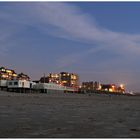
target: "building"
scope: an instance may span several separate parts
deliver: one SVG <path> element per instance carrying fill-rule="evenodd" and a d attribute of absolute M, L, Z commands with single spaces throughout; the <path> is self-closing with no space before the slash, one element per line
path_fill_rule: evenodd
<path fill-rule="evenodd" d="M 101 90 L 104 91 L 113 92 L 117 92 L 117 86 L 114 84 L 102 84 L 101 86 Z"/>
<path fill-rule="evenodd" d="M 24 80 L 29 81 L 30 79 L 31 78 L 27 75 L 23 73 L 19 73 L 21 74 L 18 74 L 16 79 L 19 80 Z"/>
<path fill-rule="evenodd" d="M 33 90 L 33 86 L 37 84 L 28 80 L 22 79 L 18 79 L 20 80 L 14 79 L 16 80 L 8 80 L 7 83 L 8 91 L 19 92 L 19 93 L 23 92 L 21 93 L 25 92 L 23 93 L 30 92 Z"/>
<path fill-rule="evenodd" d="M 101 86 L 100 82 L 95 81 L 94 84 L 94 90 L 101 90 Z"/>
<path fill-rule="evenodd" d="M 118 92 L 120 92 L 124 93 L 125 91 L 125 86 L 122 84 L 121 83 L 117 89 Z"/>
<path fill-rule="evenodd" d="M 91 92 L 95 90 L 100 90 L 101 88 L 101 86 L 99 82 L 95 81 L 96 82 L 90 81 L 88 82 L 82 82 L 82 85 L 80 90 L 82 91 Z"/>
<path fill-rule="evenodd" d="M 65 72 L 62 72 L 58 73 L 49 73 L 49 74 L 46 78 L 45 76 L 40 78 L 39 82 L 41 86 L 41 82 L 43 84 L 53 84 L 51 85 L 55 87 L 53 88 L 57 87 L 55 88 L 59 87 L 61 90 L 61 87 L 64 91 L 63 87 L 64 89 L 64 87 L 67 88 L 66 91 L 77 92 L 78 92 L 78 89 L 79 85 L 78 87 L 79 82 L 78 81 L 79 79 L 77 74 Z"/>
<path fill-rule="evenodd" d="M 38 83 L 49 83 L 49 78 L 47 77 L 41 77 Z"/>
<path fill-rule="evenodd" d="M 122 84 L 118 86 L 114 84 L 105 84 L 107 85 L 102 84 L 101 86 L 101 90 L 104 91 L 114 92 L 119 93 L 117 92 L 122 93 L 126 92 L 125 91 L 125 86 Z"/>
<path fill-rule="evenodd" d="M 75 92 L 75 89 L 71 88 L 72 87 L 67 87 L 59 84 L 53 83 L 36 83 L 33 87 L 34 90 L 39 92 L 42 93 L 60 93 L 71 92 Z"/>
<path fill-rule="evenodd" d="M 65 72 L 60 72 L 59 74 L 55 73 L 50 73 L 46 78 L 45 76 L 40 78 L 40 83 L 53 83 L 61 85 L 68 87 L 78 88 L 79 80 L 78 82 L 79 79 L 77 74 Z"/>
<path fill-rule="evenodd" d="M 0 89 L 3 90 L 5 89 L 6 91 L 7 87 L 7 81 L 10 80 L 16 79 L 17 75 L 14 70 L 8 69 L 4 67 L 0 67 Z"/>
<path fill-rule="evenodd" d="M 48 77 L 49 83 L 53 83 L 60 84 L 60 75 L 55 73 L 51 73 L 46 77 Z"/>
<path fill-rule="evenodd" d="M 60 75 L 60 82 L 63 86 L 72 87 L 78 88 L 79 82 L 79 78 L 77 74 L 65 72 L 61 72 Z"/>
<path fill-rule="evenodd" d="M 88 82 L 82 82 L 81 90 L 87 92 L 93 91 L 94 89 L 94 82 L 92 81 Z"/>
<path fill-rule="evenodd" d="M 46 78 L 44 74 L 43 78 L 42 76 L 39 81 L 41 82 L 39 83 L 53 83 L 60 84 L 59 75 L 59 74 L 54 73 L 50 73 Z"/>
<path fill-rule="evenodd" d="M 0 70 L 0 80 L 11 80 L 16 79 L 17 75 L 14 70 L 8 69 L 4 67 L 1 67 Z"/>

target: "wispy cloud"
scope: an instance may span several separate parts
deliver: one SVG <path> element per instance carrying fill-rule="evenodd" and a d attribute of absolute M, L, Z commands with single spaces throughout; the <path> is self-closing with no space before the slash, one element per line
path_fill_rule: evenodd
<path fill-rule="evenodd" d="M 95 20 L 91 20 L 90 15 L 88 15 L 83 12 L 77 7 L 71 4 L 65 3 L 60 3 L 48 2 L 44 3 L 40 2 L 41 3 L 18 3 L 14 5 L 5 7 L 5 12 L 1 13 L 0 14 L 0 20 L 4 20 L 8 19 L 9 23 L 13 23 L 17 25 L 17 28 L 21 28 L 23 26 L 29 25 L 41 29 L 45 32 L 49 31 L 48 32 L 59 37 L 64 37 L 64 38 L 77 40 L 83 42 L 88 42 L 96 44 L 100 46 L 102 46 L 107 49 L 111 49 L 119 52 L 123 52 L 123 50 L 132 51 L 136 53 L 140 53 L 140 47 L 139 49 L 140 41 L 140 35 L 133 35 L 124 33 L 114 32 L 104 28 L 100 27 Z M 12 34 L 15 31 L 11 31 Z"/>
<path fill-rule="evenodd" d="M 79 51 L 79 52 L 69 55 L 67 57 L 62 58 L 57 62 L 61 62 L 58 64 L 64 66 L 70 65 L 85 57 L 90 53 L 94 54 L 95 53 L 103 49 L 111 50 L 118 53 L 124 57 L 126 57 L 132 54 L 137 56 L 140 54 L 140 35 L 138 34 L 134 35 L 136 34 L 131 35 L 126 33 L 116 32 L 100 27 L 95 20 L 91 20 L 90 15 L 87 15 L 81 11 L 78 7 L 64 3 L 49 3 L 43 4 L 45 3 L 41 3 L 37 5 L 36 14 L 38 18 L 39 16 L 40 23 L 44 25 L 49 25 L 54 27 L 52 31 L 51 29 L 51 33 L 52 33 L 58 37 L 62 37 L 64 38 L 71 39 L 87 43 L 92 43 L 94 44 L 92 49 L 85 51 L 84 53 Z M 94 47 L 95 43 L 97 47 L 98 45 L 98 49 Z M 67 58 L 66 61 L 62 61 L 65 59 L 63 58 Z M 76 58 L 74 60 L 70 59 L 72 58 Z"/>

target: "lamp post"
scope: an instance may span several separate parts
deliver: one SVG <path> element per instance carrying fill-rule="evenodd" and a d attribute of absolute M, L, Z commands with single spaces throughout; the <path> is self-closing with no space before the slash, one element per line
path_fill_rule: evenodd
<path fill-rule="evenodd" d="M 44 94 L 45 92 L 45 72 L 44 74 Z"/>

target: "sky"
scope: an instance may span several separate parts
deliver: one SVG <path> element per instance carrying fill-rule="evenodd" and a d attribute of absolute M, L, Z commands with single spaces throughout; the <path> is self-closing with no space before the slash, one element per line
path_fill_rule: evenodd
<path fill-rule="evenodd" d="M 122 83 L 126 85 L 127 90 L 131 90 L 136 92 L 140 91 L 140 38 L 140 2 L 0 2 L 0 65 L 9 68 L 13 69 L 18 73 L 22 72 L 29 75 L 32 80 L 39 80 L 42 75 L 50 73 L 50 72 L 57 73 L 64 71 L 78 74 L 80 78 L 80 82 L 91 81 L 98 81 L 105 84 L 111 83 L 118 84 Z"/>

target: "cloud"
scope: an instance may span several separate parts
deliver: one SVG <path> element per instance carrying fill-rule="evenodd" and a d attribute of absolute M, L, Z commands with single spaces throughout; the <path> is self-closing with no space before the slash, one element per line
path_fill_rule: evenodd
<path fill-rule="evenodd" d="M 81 57 L 86 56 L 90 53 L 95 53 L 98 51 L 97 50 L 94 46 L 95 45 L 99 47 L 98 52 L 102 49 L 106 49 L 111 50 L 118 53 L 122 55 L 125 55 L 126 50 L 128 55 L 129 54 L 133 54 L 131 53 L 138 55 L 140 54 L 140 36 L 138 33 L 137 35 L 133 34 L 134 35 L 118 32 L 114 32 L 110 30 L 103 28 L 92 18 L 88 15 L 86 14 L 77 7 L 73 5 L 68 3 L 48 2 L 40 2 L 36 3 L 15 3 L 11 5 L 5 6 L 0 14 L 0 18 L 3 22 L 2 26 L 5 30 L 1 32 L 0 37 L 1 35 L 0 42 L 2 45 L 1 49 L 5 47 L 6 49 L 6 44 L 4 45 L 2 44 L 4 40 L 10 40 L 10 36 L 16 35 L 15 31 L 19 31 L 23 28 L 27 26 L 32 26 L 41 30 L 42 32 L 57 36 L 58 37 L 65 38 L 71 40 L 76 40 L 82 42 L 94 44 L 92 49 L 85 51 L 83 56 L 83 52 L 82 51 L 80 56 L 80 51 L 73 55 L 73 54 L 68 57 L 73 57 L 73 56 L 77 57 L 77 61 Z M 69 64 L 74 63 L 76 63 L 76 58 L 75 61 L 69 61 Z M 6 23 L 4 22 L 8 22 L 9 26 L 4 24 Z M 64 58 L 60 58 L 60 64 L 63 59 Z M 13 28 L 14 25 L 14 30 Z M 8 26 L 8 31 L 7 29 Z"/>
<path fill-rule="evenodd" d="M 36 13 L 35 13 L 39 19 L 40 23 L 44 25 L 49 25 L 54 27 L 52 31 L 51 29 L 51 34 L 52 34 L 58 37 L 62 37 L 63 38 L 76 40 L 82 42 L 89 43 L 93 43 L 93 47 L 93 48 L 83 52 L 79 50 L 79 52 L 73 54 L 67 55 L 63 57 L 58 60 L 58 65 L 65 66 L 72 65 L 70 64 L 76 63 L 80 60 L 86 58 L 89 54 L 93 54 L 99 52 L 97 51 L 106 50 L 104 49 L 113 51 L 111 52 L 116 52 L 122 56 L 123 57 L 127 57 L 131 55 L 135 58 L 136 57 L 140 54 L 140 35 L 138 34 L 132 34 L 134 35 L 119 32 L 115 32 L 101 27 L 95 20 L 91 20 L 92 18 L 88 15 L 84 13 L 77 7 L 73 5 L 65 3 L 41 3 L 37 5 Z M 95 48 L 94 46 L 98 46 L 98 48 Z M 76 58 L 72 60 L 71 58 Z"/>
<path fill-rule="evenodd" d="M 119 50 L 123 50 L 132 51 L 139 54 L 140 50 L 139 46 L 140 44 L 140 35 L 133 35 L 124 33 L 114 32 L 104 28 L 100 27 L 92 16 L 92 18 L 88 15 L 86 14 L 77 7 L 73 5 L 68 3 L 48 2 L 39 2 L 37 3 L 16 3 L 11 6 L 11 5 L 5 7 L 4 11 L 0 13 L 0 19 L 9 21 L 9 25 L 11 23 L 16 24 L 19 29 L 23 26 L 33 26 L 37 28 L 42 29 L 42 31 L 47 32 L 47 31 L 51 34 L 55 35 L 58 37 L 62 37 L 64 38 L 77 40 L 82 42 L 91 43 L 98 44 L 96 45 L 101 46 L 120 52 L 123 52 Z M 13 31 L 10 32 L 13 33 Z"/>

